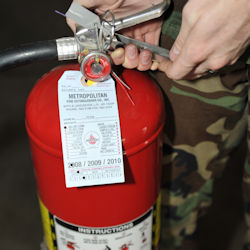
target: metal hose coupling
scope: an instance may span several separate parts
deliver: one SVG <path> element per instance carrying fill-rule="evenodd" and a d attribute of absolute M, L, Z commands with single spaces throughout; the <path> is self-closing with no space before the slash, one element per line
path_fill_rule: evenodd
<path fill-rule="evenodd" d="M 59 61 L 68 60 L 78 59 L 79 49 L 80 51 L 79 46 L 75 38 L 76 37 L 64 37 L 62 38 L 56 39 L 57 48 L 58 58 Z"/>

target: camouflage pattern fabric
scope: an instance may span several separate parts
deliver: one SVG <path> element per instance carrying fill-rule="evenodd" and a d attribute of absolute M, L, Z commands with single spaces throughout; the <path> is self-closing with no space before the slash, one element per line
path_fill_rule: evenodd
<path fill-rule="evenodd" d="M 195 241 L 197 219 L 211 203 L 214 180 L 222 174 L 226 164 L 230 159 L 230 154 L 246 137 L 247 129 L 250 124 L 250 110 L 248 110 L 248 99 L 249 83 L 246 63 L 238 62 L 218 74 L 192 81 L 173 81 L 169 79 L 162 73 L 158 72 L 154 75 L 166 94 L 166 115 L 167 119 L 165 133 L 164 156 L 163 176 L 162 181 L 163 189 L 163 206 L 164 210 L 161 236 L 162 250 L 193 250 L 197 249 Z M 246 212 L 246 219 L 250 227 L 250 157 L 245 165 L 244 184 L 244 193 Z M 164 35 L 161 43 L 170 49 L 173 40 Z M 246 239 L 250 244 L 250 230 Z M 245 248 L 250 250 L 250 246 L 246 244 Z M 250 130 L 247 135 L 250 136 Z"/>
<path fill-rule="evenodd" d="M 160 84 L 166 97 L 166 115 L 167 119 L 165 131 L 164 160 L 162 182 L 162 200 L 163 214 L 161 238 L 161 250 L 198 250 L 195 239 L 197 226 L 197 220 L 206 210 L 212 201 L 212 196 L 214 180 L 221 175 L 230 157 L 231 152 L 244 140 L 248 139 L 248 154 L 244 168 L 243 187 L 243 193 L 245 204 L 245 216 L 248 229 L 244 249 L 250 250 L 250 129 L 250 107 L 248 103 L 249 90 L 250 69 L 246 62 L 250 55 L 249 48 L 242 60 L 222 71 L 218 75 L 213 75 L 193 81 L 173 81 L 169 79 L 162 73 L 158 72 L 153 75 Z M 171 10 L 167 13 L 162 32 L 161 46 L 170 49 L 179 32 L 181 23 L 181 11 L 187 0 L 175 0 Z"/>
<path fill-rule="evenodd" d="M 243 191 L 245 210 L 245 216 L 247 227 L 247 234 L 245 240 L 246 243 L 244 249 L 246 250 L 250 250 L 250 105 L 248 101 L 248 118 L 247 116 L 248 126 L 247 136 L 248 152 L 247 157 L 244 168 L 243 185 Z M 248 66 L 248 79 L 250 79 L 250 66 Z M 248 96 L 250 96 L 250 88 L 248 88 Z"/>

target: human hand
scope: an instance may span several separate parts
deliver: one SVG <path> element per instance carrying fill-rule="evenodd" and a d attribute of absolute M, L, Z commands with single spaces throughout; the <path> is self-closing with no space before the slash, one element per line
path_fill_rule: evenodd
<path fill-rule="evenodd" d="M 176 79 L 194 79 L 205 75 L 210 70 L 215 71 L 225 66 L 234 64 L 250 43 L 250 0 L 242 0 L 238 1 L 234 0 L 189 0 L 183 10 L 183 16 L 181 30 L 170 52 L 170 60 L 165 60 L 160 63 L 159 69 L 165 72 L 169 78 Z"/>
<path fill-rule="evenodd" d="M 116 18 L 122 17 L 137 13 L 149 7 L 153 4 L 158 4 L 163 0 L 117 0 L 73 0 L 81 5 L 94 11 L 100 15 L 104 14 L 106 10 L 112 10 Z M 115 64 L 121 64 L 125 67 L 130 68 L 134 68 L 136 67 L 140 70 L 157 69 L 158 65 L 156 62 L 152 63 L 152 53 L 146 50 L 142 50 L 140 54 L 138 52 L 136 46 L 131 44 L 124 49 L 120 48 L 116 50 L 111 55 Z M 125 35 L 136 39 L 142 41 L 156 45 L 158 45 L 161 31 L 162 20 L 156 19 L 120 31 Z M 67 18 L 67 22 L 71 29 L 75 32 L 75 22 Z"/>
<path fill-rule="evenodd" d="M 100 13 L 102 13 L 106 11 L 107 9 L 112 10 L 116 9 L 121 5 L 124 0 L 73 0 L 73 2 L 75 2 L 81 5 L 86 8 L 95 10 Z M 68 18 L 66 19 L 67 23 L 74 33 L 76 31 L 75 24 L 76 23 L 72 20 Z"/>
<path fill-rule="evenodd" d="M 250 0 L 244 0 L 237 1 L 233 0 L 189 0 L 183 10 L 183 18 L 180 32 L 170 52 L 170 60 L 162 59 L 159 62 L 158 69 L 166 73 L 169 78 L 176 79 L 193 79 L 198 78 L 207 74 L 209 70 L 216 71 L 224 66 L 234 64 L 250 43 Z M 116 52 L 120 57 L 119 63 L 126 67 L 135 67 L 142 69 L 148 69 L 148 67 L 142 68 L 142 57 L 139 53 L 135 53 L 133 58 L 129 57 L 129 45 L 125 50 L 125 55 L 122 55 L 122 51 Z M 157 62 L 151 66 L 151 69 L 157 69 Z M 117 62 L 116 56 L 113 52 L 113 61 Z"/>
<path fill-rule="evenodd" d="M 137 13 L 141 11 L 151 7 L 153 5 L 154 5 L 158 4 L 162 2 L 162 0 L 73 0 L 73 2 L 75 2 L 93 11 L 101 16 L 108 10 L 112 11 L 116 19 L 122 17 Z M 73 21 L 68 18 L 67 17 L 67 22 L 70 27 L 74 32 L 75 30 L 75 25 L 74 21 Z"/>
<path fill-rule="evenodd" d="M 124 48 L 120 48 L 116 50 L 110 55 L 113 60 L 114 64 L 118 65 L 122 64 L 125 68 L 136 68 L 142 71 L 150 69 L 153 70 L 157 70 L 158 64 L 156 61 L 152 62 L 152 53 L 147 50 L 141 50 L 140 53 L 135 45 L 131 44 Z M 160 36 L 162 23 L 161 19 L 155 19 L 129 28 L 122 31 L 124 35 L 151 44 L 158 45 Z"/>

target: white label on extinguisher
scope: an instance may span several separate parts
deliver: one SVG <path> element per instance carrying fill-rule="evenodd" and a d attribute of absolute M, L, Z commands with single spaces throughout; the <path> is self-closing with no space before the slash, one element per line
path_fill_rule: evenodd
<path fill-rule="evenodd" d="M 66 187 L 76 187 L 117 183 L 124 182 L 124 176 L 123 157 L 117 100 L 114 80 L 110 78 L 102 82 L 96 83 L 90 86 L 87 83 L 85 87 L 81 82 L 82 75 L 80 71 L 66 71 L 59 80 L 58 85 L 58 97 L 61 133 L 63 156 L 66 183 Z"/>
<path fill-rule="evenodd" d="M 147 213 L 135 220 L 127 223 L 111 227 L 100 228 L 82 227 L 70 224 L 61 220 L 58 218 L 54 217 L 56 236 L 57 246 L 59 250 L 75 249 L 88 250 L 152 250 L 152 231 L 153 211 L 151 208 Z"/>

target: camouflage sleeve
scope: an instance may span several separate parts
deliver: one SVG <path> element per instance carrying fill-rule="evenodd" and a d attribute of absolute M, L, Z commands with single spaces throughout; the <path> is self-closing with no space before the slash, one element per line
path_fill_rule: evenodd
<path fill-rule="evenodd" d="M 182 18 L 181 12 L 177 11 L 172 11 L 172 12 L 169 16 L 164 22 L 162 28 L 162 33 L 165 35 L 167 35 L 173 39 L 176 39 L 180 30 Z"/>
<path fill-rule="evenodd" d="M 243 191 L 247 229 L 245 245 L 245 250 L 250 250 L 250 118 L 249 91 L 250 67 L 246 62 L 250 65 L 250 46 L 237 63 L 222 71 L 218 74 L 192 81 L 173 81 L 169 79 L 162 73 L 158 72 L 154 75 L 160 84 L 166 97 L 166 120 L 164 151 L 164 159 L 162 181 L 162 202 L 163 214 L 161 240 L 163 250 L 196 250 L 197 246 L 195 241 L 197 230 L 197 221 L 211 203 L 214 180 L 221 175 L 230 160 L 230 155 L 238 145 L 248 138 L 248 147 L 246 161 L 244 166 Z M 182 17 L 181 12 L 186 0 L 176 0 L 172 13 L 168 15 L 162 26 L 161 46 L 170 49 L 180 30 Z"/>
<path fill-rule="evenodd" d="M 243 193 L 244 201 L 245 215 L 245 219 L 247 228 L 247 232 L 245 238 L 245 243 L 244 250 L 250 250 L 250 104 L 248 99 L 248 108 L 247 106 L 248 114 L 247 118 L 248 122 L 247 139 L 248 148 L 248 152 L 244 167 L 243 182 Z M 250 65 L 248 65 L 248 77 L 250 80 Z M 250 96 L 250 88 L 248 88 L 248 96 Z"/>
<path fill-rule="evenodd" d="M 230 72 L 223 74 L 191 81 L 173 81 L 167 78 L 161 73 L 157 73 L 157 78 L 165 92 L 166 96 L 166 115 L 167 119 L 166 123 L 164 153 L 163 180 L 163 207 L 164 215 L 162 235 L 162 242 L 166 249 L 196 249 L 192 240 L 196 232 L 196 226 L 197 220 L 201 213 L 211 204 L 211 200 L 214 180 L 221 175 L 229 160 L 231 152 L 246 138 L 247 123 L 248 85 L 249 85 L 246 72 L 246 65 L 240 62 L 230 68 Z M 246 167 L 248 171 L 245 180 L 250 174 L 250 168 Z M 184 245 L 183 244 L 191 247 L 180 248 Z M 250 177 L 247 184 L 250 188 Z M 250 197 L 247 195 L 249 203 L 250 205 Z"/>
<path fill-rule="evenodd" d="M 248 128 L 248 140 L 250 149 L 250 112 L 248 108 L 249 82 L 246 63 L 239 60 L 236 64 L 229 67 L 218 74 L 192 81 L 172 81 L 160 72 L 154 73 L 165 94 L 166 104 L 166 115 L 167 119 L 165 131 L 164 160 L 162 182 L 163 201 L 162 205 L 163 211 L 162 231 L 161 236 L 162 250 L 197 250 L 195 240 L 198 219 L 211 203 L 214 180 L 221 175 L 227 164 L 234 149 L 246 139 L 246 133 Z M 163 25 L 161 41 L 161 46 L 167 48 L 171 47 L 179 31 L 181 23 L 181 12 L 173 11 L 169 18 Z M 243 182 L 244 186 L 245 214 L 246 220 L 249 230 L 246 237 L 246 244 L 245 249 L 250 250 L 250 152 L 245 165 L 245 172 Z"/>

